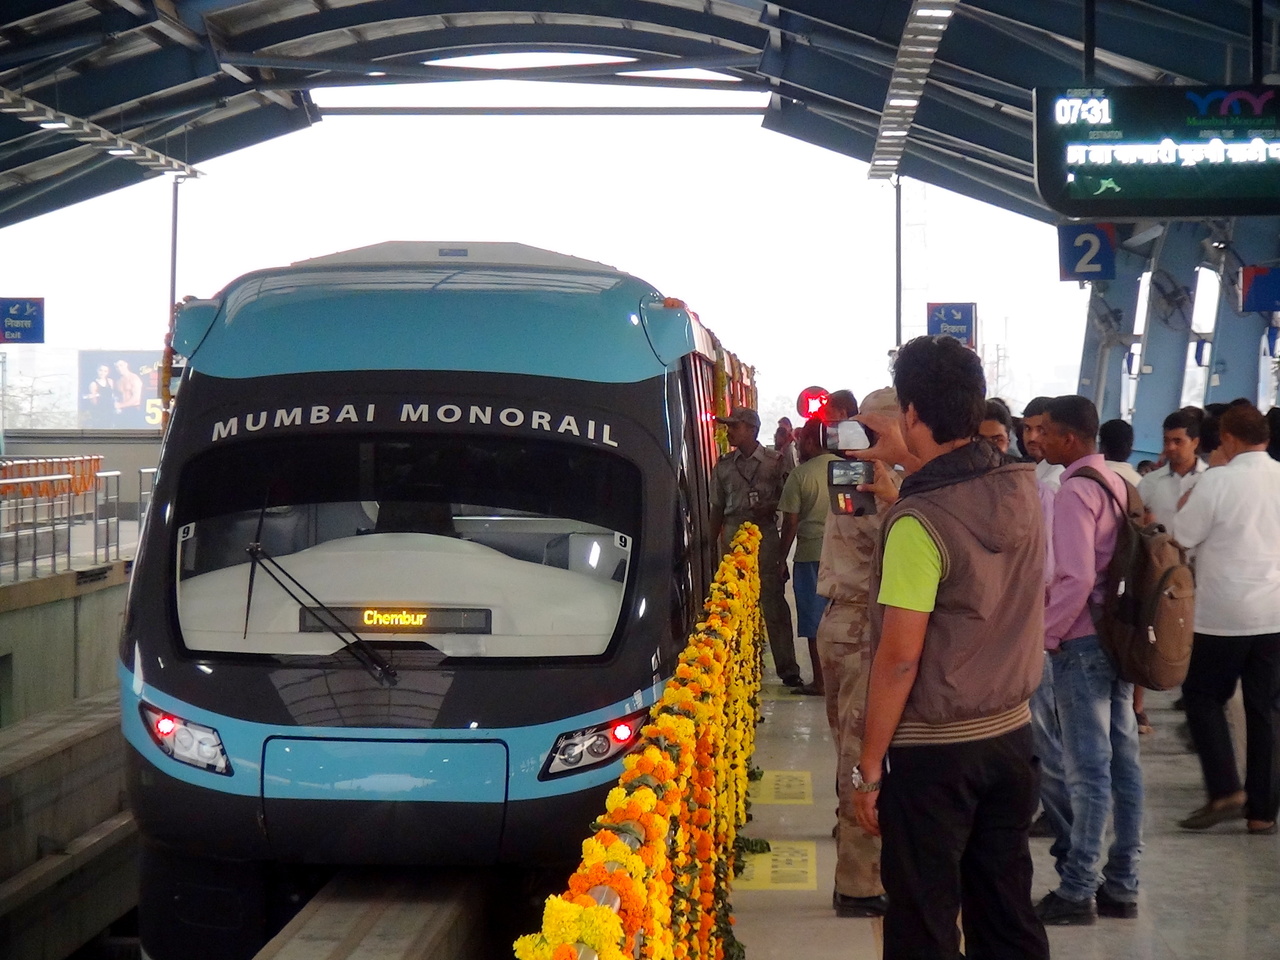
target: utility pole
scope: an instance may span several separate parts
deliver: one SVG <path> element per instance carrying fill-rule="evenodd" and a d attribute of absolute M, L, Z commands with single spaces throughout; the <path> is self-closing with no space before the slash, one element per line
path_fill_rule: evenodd
<path fill-rule="evenodd" d="M 894 174 L 893 183 L 895 194 L 895 285 L 896 301 L 895 324 L 895 348 L 901 347 L 903 342 L 902 327 L 903 287 L 902 254 L 902 212 L 901 175 Z"/>

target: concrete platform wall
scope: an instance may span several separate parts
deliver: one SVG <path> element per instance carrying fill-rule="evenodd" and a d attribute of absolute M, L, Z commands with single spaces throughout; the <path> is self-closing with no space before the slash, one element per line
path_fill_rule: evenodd
<path fill-rule="evenodd" d="M 129 561 L 120 561 L 89 570 L 81 570 L 0 587 L 0 725 L 7 726 L 113 688 L 117 682 L 115 663 L 126 595 Z"/>

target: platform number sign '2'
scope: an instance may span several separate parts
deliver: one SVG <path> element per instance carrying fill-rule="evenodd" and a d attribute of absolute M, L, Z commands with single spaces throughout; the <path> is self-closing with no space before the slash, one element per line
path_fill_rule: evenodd
<path fill-rule="evenodd" d="M 1060 279 L 1082 281 L 1115 279 L 1115 256 L 1116 244 L 1114 223 L 1093 223 L 1089 224 L 1067 224 L 1058 226 L 1059 245 Z"/>

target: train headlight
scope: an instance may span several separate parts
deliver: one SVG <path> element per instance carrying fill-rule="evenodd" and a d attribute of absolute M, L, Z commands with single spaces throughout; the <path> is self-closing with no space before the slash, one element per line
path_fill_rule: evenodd
<path fill-rule="evenodd" d="M 144 726 L 157 746 L 172 759 L 215 773 L 229 775 L 233 772 L 218 732 L 214 729 L 183 719 L 144 702 L 139 705 Z"/>
<path fill-rule="evenodd" d="M 549 779 L 595 768 L 616 758 L 630 749 L 637 741 L 640 728 L 648 714 L 647 710 L 584 729 L 564 733 L 558 736 L 540 775 L 539 779 Z"/>

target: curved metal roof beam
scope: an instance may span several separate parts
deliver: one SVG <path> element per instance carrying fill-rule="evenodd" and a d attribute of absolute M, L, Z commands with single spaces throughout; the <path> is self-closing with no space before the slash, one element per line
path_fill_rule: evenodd
<path fill-rule="evenodd" d="M 359 29 L 366 36 L 377 35 L 382 25 L 396 22 L 395 33 L 418 32 L 409 25 L 415 21 L 440 27 L 506 20 L 516 26 L 541 22 L 607 23 L 619 28 L 675 31 L 676 35 L 758 49 L 767 41 L 767 30 L 752 21 L 731 20 L 695 9 L 647 0 L 612 0 L 604 7 L 594 0 L 557 0 L 553 9 L 531 10 L 529 0 L 436 0 L 427 14 L 420 0 L 374 0 L 370 2 L 321 10 L 247 30 L 237 30 L 231 16 L 216 21 L 228 45 L 256 52 L 283 52 L 272 49 L 305 41 L 313 44 L 328 35 Z M 322 52 L 323 45 L 314 50 L 286 52 Z"/>

